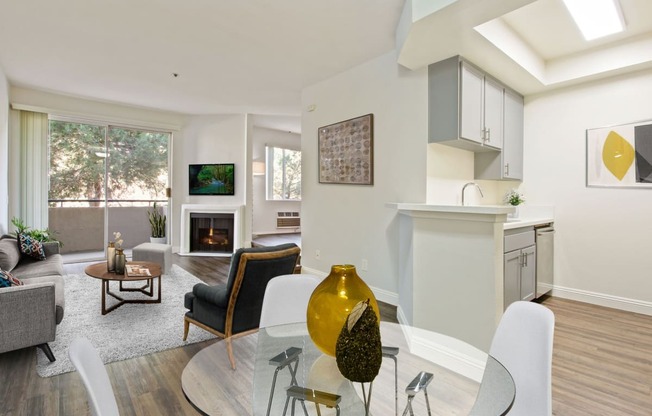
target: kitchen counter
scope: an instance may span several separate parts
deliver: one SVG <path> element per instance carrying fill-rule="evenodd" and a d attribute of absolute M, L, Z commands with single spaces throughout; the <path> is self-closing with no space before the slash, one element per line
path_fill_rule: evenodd
<path fill-rule="evenodd" d="M 545 216 L 541 217 L 528 217 L 513 219 L 508 218 L 507 222 L 504 223 L 503 228 L 504 230 L 508 230 L 513 229 L 530 226 L 534 226 L 552 223 L 554 222 L 554 218 L 550 216 Z"/>
<path fill-rule="evenodd" d="M 481 214 L 496 215 L 513 213 L 516 209 L 512 206 L 502 205 L 438 205 L 415 203 L 388 203 L 387 206 L 402 211 L 413 211 L 432 212 L 451 213 L 474 214 Z"/>
<path fill-rule="evenodd" d="M 553 207 L 518 206 L 519 218 L 513 221 L 506 216 L 516 211 L 516 207 L 504 205 L 439 205 L 419 203 L 386 203 L 386 207 L 396 209 L 399 230 L 398 253 L 399 265 L 398 292 L 399 322 L 426 329 L 460 339 L 484 351 L 489 350 L 495 329 L 502 316 L 504 308 L 504 230 L 553 222 L 554 214 Z"/>

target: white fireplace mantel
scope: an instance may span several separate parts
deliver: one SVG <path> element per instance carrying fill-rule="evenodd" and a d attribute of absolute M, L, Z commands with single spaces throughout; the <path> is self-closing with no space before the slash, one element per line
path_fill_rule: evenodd
<path fill-rule="evenodd" d="M 234 218 L 234 251 L 242 247 L 242 223 L 241 221 L 243 206 L 229 206 L 202 204 L 183 204 L 181 207 L 181 245 L 179 255 L 192 256 L 229 256 L 233 253 L 196 253 L 190 251 L 190 213 L 208 213 L 233 214 Z"/>

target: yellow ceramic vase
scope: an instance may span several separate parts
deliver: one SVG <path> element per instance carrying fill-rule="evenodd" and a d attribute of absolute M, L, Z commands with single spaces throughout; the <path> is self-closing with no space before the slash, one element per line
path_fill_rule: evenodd
<path fill-rule="evenodd" d="M 313 342 L 323 353 L 335 357 L 336 343 L 345 321 L 354 306 L 360 301 L 368 299 L 380 323 L 380 316 L 377 302 L 371 290 L 363 280 L 357 274 L 354 265 L 334 265 L 331 269 L 331 273 L 318 285 L 312 294 L 308 304 L 307 313 L 307 328 Z"/>

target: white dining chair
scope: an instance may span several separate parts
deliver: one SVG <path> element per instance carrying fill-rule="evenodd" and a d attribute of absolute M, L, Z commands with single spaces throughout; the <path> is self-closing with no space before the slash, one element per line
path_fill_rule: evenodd
<path fill-rule="evenodd" d="M 106 370 L 97 351 L 87 338 L 77 338 L 71 342 L 69 349 L 69 357 L 72 363 L 77 370 L 86 388 L 90 410 L 93 416 L 112 416 L 119 415 L 118 407 L 110 381 Z"/>
<path fill-rule="evenodd" d="M 322 279 L 316 276 L 308 274 L 288 274 L 272 278 L 267 284 L 262 305 L 259 327 L 264 328 L 273 336 L 274 326 L 294 323 L 307 322 L 306 312 L 311 295 Z M 266 416 L 270 415 L 272 402 L 274 397 L 277 376 L 282 369 L 288 368 L 291 376 L 290 386 L 297 386 L 296 374 L 302 349 L 298 348 L 291 348 L 270 359 L 270 364 L 276 366 L 272 382 Z M 287 410 L 291 396 L 289 392 L 286 398 L 284 415 Z M 304 414 L 308 414 L 304 399 L 300 401 Z M 296 398 L 292 399 L 292 415 L 294 415 L 294 409 Z M 315 403 L 317 407 L 319 413 L 318 403 Z"/>
<path fill-rule="evenodd" d="M 518 301 L 513 303 L 506 309 L 493 338 L 490 350 L 490 355 L 497 359 L 511 374 L 515 384 L 516 392 L 514 403 L 507 415 L 512 416 L 550 416 L 552 412 L 551 387 L 551 377 L 554 325 L 555 321 L 554 314 L 548 308 L 533 302 Z"/>
<path fill-rule="evenodd" d="M 322 279 L 316 276 L 308 274 L 289 274 L 275 277 L 268 282 L 263 300 L 259 327 L 263 328 L 277 325 L 301 322 L 306 322 L 307 319 L 306 314 L 308 303 L 313 292 Z"/>

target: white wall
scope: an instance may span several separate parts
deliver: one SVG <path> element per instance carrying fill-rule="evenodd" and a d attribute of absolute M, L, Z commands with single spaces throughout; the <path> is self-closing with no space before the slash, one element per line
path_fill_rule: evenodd
<path fill-rule="evenodd" d="M 465 205 L 501 205 L 506 192 L 512 188 L 518 188 L 522 183 L 518 181 L 506 181 L 474 180 L 474 152 L 436 143 L 428 144 L 427 173 L 427 203 L 439 205 L 461 205 L 462 187 L 469 182 L 474 182 L 480 186 L 482 194 L 474 187 L 467 187 L 465 194 Z"/>
<path fill-rule="evenodd" d="M 650 253 L 652 230 L 652 189 L 586 188 L 585 183 L 585 129 L 646 120 L 651 120 L 652 74 L 650 70 L 525 98 L 525 126 L 524 191 L 528 197 L 528 205 L 554 205 L 556 234 L 555 259 L 555 287 L 553 294 L 652 314 L 652 257 Z"/>
<path fill-rule="evenodd" d="M 191 116 L 182 130 L 183 140 L 175 140 L 173 149 L 174 161 L 173 189 L 175 217 L 172 225 L 175 231 L 172 243 L 176 252 L 180 246 L 180 209 L 182 204 L 205 204 L 231 206 L 245 205 L 247 198 L 247 143 L 248 117 L 244 114 L 229 115 Z M 189 196 L 188 165 L 202 163 L 235 163 L 235 191 L 233 196 Z M 245 229 L 250 229 L 251 220 L 245 213 L 244 223 Z M 245 245 L 250 238 L 246 236 Z"/>
<path fill-rule="evenodd" d="M 427 98 L 427 74 L 425 69 L 412 72 L 399 67 L 396 62 L 396 54 L 391 52 L 303 90 L 302 101 L 304 111 L 302 115 L 302 264 L 305 269 L 328 273 L 331 265 L 349 263 L 356 265 L 359 274 L 374 290 L 378 299 L 396 304 L 398 264 L 398 221 L 396 211 L 385 207 L 386 202 L 426 202 Z M 363 115 L 374 113 L 374 186 L 318 184 L 318 160 L 317 131 L 318 127 Z M 368 272 L 360 269 L 362 258 L 368 260 Z M 305 111 L 308 105 L 316 105 L 315 112 Z M 315 251 L 320 250 L 320 258 L 316 260 Z"/>
<path fill-rule="evenodd" d="M 3 69 L 0 65 L 0 235 L 9 232 L 8 201 L 9 198 L 8 177 L 9 172 L 8 167 L 9 160 L 8 141 L 9 98 L 9 86 Z"/>
<path fill-rule="evenodd" d="M 253 223 L 252 228 L 254 234 L 288 233 L 294 230 L 280 229 L 276 229 L 276 215 L 277 211 L 295 211 L 300 212 L 301 208 L 301 202 L 297 201 L 268 201 L 266 198 L 266 175 L 258 175 L 253 177 Z M 252 160 L 265 162 L 265 146 L 267 145 L 286 148 L 296 150 L 301 150 L 301 136 L 298 134 L 265 128 L 258 127 L 254 127 L 253 132 L 253 141 Z"/>

